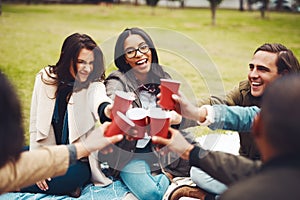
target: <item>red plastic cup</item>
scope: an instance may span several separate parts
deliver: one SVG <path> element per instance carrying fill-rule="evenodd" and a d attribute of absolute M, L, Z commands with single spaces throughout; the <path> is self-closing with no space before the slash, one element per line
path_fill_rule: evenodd
<path fill-rule="evenodd" d="M 159 136 L 164 138 L 168 138 L 168 131 L 170 124 L 170 118 L 167 112 L 163 110 L 160 108 L 152 108 L 149 113 L 150 121 L 150 136 L 155 136 L 153 135 Z"/>
<path fill-rule="evenodd" d="M 135 124 L 122 113 L 118 111 L 112 122 L 104 134 L 104 136 L 109 137 L 120 134 L 127 134 L 129 130 L 135 126 Z"/>
<path fill-rule="evenodd" d="M 135 98 L 134 99 L 134 94 L 129 92 L 120 91 L 116 91 L 115 93 L 115 97 L 112 109 L 112 117 L 113 119 L 117 112 L 118 111 L 122 113 L 125 114 L 130 107 L 130 106 Z"/>
<path fill-rule="evenodd" d="M 180 82 L 178 81 L 167 79 L 160 79 L 161 82 L 160 87 L 160 91 L 161 95 L 160 100 L 160 106 L 165 109 L 170 110 L 174 110 L 175 108 L 175 103 L 173 99 L 172 98 L 172 94 L 178 94 L 179 86 L 180 86 Z"/>
<path fill-rule="evenodd" d="M 147 121 L 148 115 L 147 110 L 146 110 L 142 108 L 131 108 L 133 109 L 129 109 L 126 113 L 126 116 L 132 121 L 133 121 L 135 125 L 135 129 L 137 130 L 137 135 L 133 136 L 134 139 L 140 139 L 144 138 L 145 134 L 145 133 L 147 130 Z"/>

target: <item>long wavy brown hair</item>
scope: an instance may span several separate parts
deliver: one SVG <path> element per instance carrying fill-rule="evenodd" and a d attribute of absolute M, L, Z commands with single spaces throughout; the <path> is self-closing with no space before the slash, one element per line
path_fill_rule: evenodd
<path fill-rule="evenodd" d="M 9 81 L 4 74 L 0 70 L 0 96 L 1 94 L 0 101 L 0 135 L 1 139 L 0 142 L 0 169 L 7 162 L 10 160 L 14 162 L 18 160 L 24 144 L 24 133 L 22 117 L 21 106 L 17 95 L 13 87 Z"/>
<path fill-rule="evenodd" d="M 76 66 L 78 57 L 81 50 L 85 48 L 94 52 L 94 57 L 93 70 L 86 81 L 82 83 L 77 80 L 74 86 L 73 91 L 78 91 L 84 88 L 87 88 L 91 82 L 99 81 L 103 81 L 105 78 L 105 74 L 104 59 L 103 54 L 101 50 L 97 45 L 95 41 L 89 36 L 85 34 L 74 33 L 66 38 L 63 43 L 60 55 L 58 62 L 54 65 L 49 65 L 50 70 L 49 73 L 46 70 L 48 77 L 51 77 L 51 81 L 47 81 L 42 77 L 43 82 L 57 86 L 56 94 L 62 89 L 70 84 L 74 84 L 75 80 L 73 76 L 71 75 L 70 70 L 70 65 L 77 75 L 77 68 Z"/>

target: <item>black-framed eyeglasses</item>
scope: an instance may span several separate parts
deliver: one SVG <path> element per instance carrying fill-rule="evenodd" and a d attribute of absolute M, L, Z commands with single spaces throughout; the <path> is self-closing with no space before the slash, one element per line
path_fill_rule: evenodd
<path fill-rule="evenodd" d="M 149 47 L 147 44 L 142 44 L 142 45 L 137 48 L 138 49 L 130 48 L 129 48 L 125 50 L 125 54 L 127 58 L 132 58 L 136 56 L 137 51 L 139 51 L 139 52 L 144 54 L 148 52 L 150 48 Z"/>

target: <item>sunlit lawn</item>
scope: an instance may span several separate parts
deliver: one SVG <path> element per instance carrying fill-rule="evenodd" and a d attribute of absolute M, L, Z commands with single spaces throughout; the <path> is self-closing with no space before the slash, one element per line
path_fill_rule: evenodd
<path fill-rule="evenodd" d="M 182 79 L 187 84 L 182 86 L 185 93 L 191 92 L 197 97 L 207 96 L 213 89 L 214 76 L 219 77 L 226 91 L 237 85 L 238 81 L 245 79 L 248 70 L 247 66 L 253 52 L 257 47 L 266 42 L 276 42 L 281 43 L 292 49 L 300 59 L 300 15 L 288 13 L 268 13 L 268 19 L 261 20 L 259 12 L 242 12 L 230 10 L 217 10 L 217 26 L 213 27 L 210 24 L 210 11 L 206 9 L 174 9 L 158 7 L 154 9 L 144 6 L 122 5 L 114 5 L 110 7 L 95 5 L 11 5 L 4 4 L 2 16 L 0 16 L 0 69 L 9 76 L 16 88 L 23 105 L 26 131 L 28 129 L 30 104 L 35 75 L 41 68 L 49 64 L 53 64 L 57 61 L 62 43 L 66 36 L 74 32 L 86 33 L 92 36 L 102 48 L 106 57 L 107 68 L 107 74 L 114 69 L 112 55 L 115 37 L 125 28 L 137 26 L 148 30 L 159 50 L 160 61 L 175 78 Z M 204 67 L 215 66 L 214 70 L 207 72 L 202 67 L 199 72 L 197 65 Z M 159 31 L 170 34 L 172 36 L 160 35 Z M 182 39 L 178 40 L 177 36 L 187 39 L 187 44 Z M 205 51 L 200 52 L 201 46 Z M 190 86 L 191 90 L 185 86 Z M 212 62 L 206 65 L 208 61 Z"/>

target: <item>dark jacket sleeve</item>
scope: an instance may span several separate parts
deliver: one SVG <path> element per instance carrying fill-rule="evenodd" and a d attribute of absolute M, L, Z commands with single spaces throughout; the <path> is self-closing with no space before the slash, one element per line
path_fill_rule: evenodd
<path fill-rule="evenodd" d="M 106 116 L 104 112 L 106 106 L 110 104 L 111 103 L 105 102 L 103 102 L 98 108 L 98 114 L 100 118 L 100 122 L 103 123 L 107 121 L 111 121 L 111 119 L 107 117 Z"/>
<path fill-rule="evenodd" d="M 170 152 L 167 156 L 161 158 L 165 160 L 161 160 L 159 161 L 163 163 L 163 166 L 167 166 L 165 167 L 165 171 L 171 174 L 175 177 L 189 177 L 190 175 L 190 170 L 191 166 L 188 160 L 185 160 L 179 157 L 178 154 Z M 195 145 L 201 145 L 194 139 L 196 139 L 195 135 L 191 132 L 183 131 L 181 131 L 181 133 L 188 142 Z"/>
<path fill-rule="evenodd" d="M 191 151 L 189 160 L 191 166 L 199 167 L 200 168 L 214 178 L 227 185 L 229 185 L 257 173 L 261 167 L 261 161 L 253 161 L 244 157 L 226 153 L 222 152 L 214 152 L 205 150 L 200 147 L 195 146 L 193 150 Z"/>

